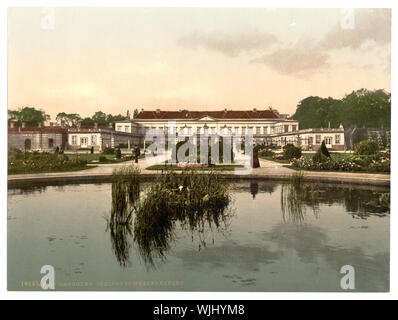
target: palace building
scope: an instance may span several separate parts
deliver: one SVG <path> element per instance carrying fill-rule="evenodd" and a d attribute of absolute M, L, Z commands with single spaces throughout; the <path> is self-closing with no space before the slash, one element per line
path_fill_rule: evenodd
<path fill-rule="evenodd" d="M 324 128 L 299 130 L 299 121 L 291 119 L 286 115 L 282 115 L 276 110 L 271 108 L 264 110 L 259 110 L 255 109 L 249 110 L 229 110 L 225 109 L 220 111 L 191 111 L 187 110 L 171 111 L 162 111 L 158 109 L 154 111 L 147 111 L 142 109 L 134 119 L 115 123 L 115 130 L 119 132 L 127 132 L 140 135 L 143 138 L 148 130 L 152 129 L 161 130 L 166 134 L 171 123 L 175 126 L 178 134 L 187 136 L 195 134 L 226 134 L 245 136 L 247 132 L 252 131 L 254 142 L 258 144 L 276 145 L 282 147 L 289 143 L 302 147 L 303 150 L 317 150 L 324 139 L 328 148 L 332 150 L 345 150 L 345 144 L 344 129 L 341 125 L 339 128 Z"/>
<path fill-rule="evenodd" d="M 213 134 L 239 136 L 243 139 L 248 132 L 252 133 L 255 144 L 275 145 L 281 147 L 291 143 L 305 150 L 312 151 L 317 150 L 324 140 L 329 149 L 339 151 L 346 150 L 344 128 L 317 128 L 300 130 L 298 121 L 294 120 L 272 108 L 261 110 L 255 108 L 251 110 L 191 111 L 187 110 L 171 111 L 163 111 L 159 109 L 152 111 L 141 110 L 136 117 L 130 120 L 120 121 L 105 127 L 100 127 L 96 124 L 91 127 L 85 127 L 79 126 L 67 129 L 64 125 L 56 126 L 52 125 L 48 126 L 28 127 L 15 127 L 11 124 L 8 130 L 9 135 L 8 144 L 9 149 L 17 148 L 23 150 L 39 150 L 48 151 L 57 148 L 64 150 L 86 150 L 92 148 L 96 151 L 101 151 L 107 148 L 114 148 L 122 145 L 127 149 L 139 144 L 145 144 L 145 134 L 152 129 L 160 130 L 167 134 L 169 126 L 176 128 L 176 135 L 190 136 L 200 134 Z"/>

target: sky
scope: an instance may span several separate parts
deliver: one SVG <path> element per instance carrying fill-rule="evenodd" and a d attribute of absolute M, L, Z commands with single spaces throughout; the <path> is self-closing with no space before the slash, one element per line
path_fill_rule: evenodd
<path fill-rule="evenodd" d="M 391 46 L 391 11 L 387 9 L 358 9 L 352 10 L 326 9 L 202 8 L 10 8 L 8 15 L 8 108 L 13 110 L 25 106 L 43 109 L 54 119 L 58 112 L 77 113 L 84 117 L 93 115 L 97 111 L 114 114 L 126 114 L 127 110 L 180 110 L 221 110 L 225 109 L 246 110 L 272 107 L 282 113 L 293 114 L 299 102 L 309 96 L 342 98 L 346 94 L 361 88 L 390 90 Z"/>

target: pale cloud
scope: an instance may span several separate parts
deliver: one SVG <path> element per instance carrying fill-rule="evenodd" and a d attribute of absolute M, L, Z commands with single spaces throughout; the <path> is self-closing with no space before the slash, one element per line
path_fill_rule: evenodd
<path fill-rule="evenodd" d="M 336 24 L 324 37 L 320 44 L 322 48 L 326 50 L 346 48 L 357 49 L 369 42 L 370 42 L 376 45 L 388 45 L 391 41 L 391 9 L 356 9 L 354 12 L 353 29 L 342 28 L 340 23 Z"/>
<path fill-rule="evenodd" d="M 316 51 L 312 52 L 304 49 L 290 48 L 285 49 L 281 49 L 270 54 L 264 55 L 261 57 L 250 61 L 253 63 L 262 63 L 282 74 L 287 75 L 293 75 L 301 77 L 305 77 L 308 73 L 328 67 L 329 65 L 327 61 L 329 55 Z"/>
<path fill-rule="evenodd" d="M 297 42 L 295 45 L 285 48 L 281 48 L 269 54 L 266 54 L 249 62 L 254 63 L 262 63 L 274 70 L 283 75 L 290 75 L 300 77 L 306 77 L 316 71 L 321 71 L 329 66 L 328 60 L 330 56 L 326 53 L 320 51 L 315 41 L 308 39 Z"/>
<path fill-rule="evenodd" d="M 277 38 L 274 34 L 259 32 L 251 32 L 253 33 L 229 34 L 209 34 L 191 33 L 179 39 L 178 44 L 184 47 L 193 49 L 202 48 L 212 51 L 218 52 L 228 56 L 234 57 L 244 53 L 249 53 L 255 51 L 267 49 L 278 42 Z"/>

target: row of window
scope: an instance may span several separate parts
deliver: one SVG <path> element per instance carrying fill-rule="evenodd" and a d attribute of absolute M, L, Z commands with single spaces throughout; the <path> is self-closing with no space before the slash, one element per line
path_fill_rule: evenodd
<path fill-rule="evenodd" d="M 78 140 L 76 135 L 72 135 L 71 139 L 71 143 L 72 145 L 76 145 L 78 144 Z M 91 145 L 96 145 L 97 143 L 97 137 L 96 135 L 92 135 L 90 141 L 91 141 Z M 87 137 L 82 137 L 80 140 L 80 144 L 87 144 L 88 141 Z"/>
<path fill-rule="evenodd" d="M 130 126 L 126 125 L 125 127 L 124 125 L 124 132 L 125 132 L 129 133 L 130 131 Z M 123 126 L 121 125 L 119 125 L 116 127 L 116 131 L 123 131 Z"/>
<path fill-rule="evenodd" d="M 332 136 L 328 136 L 324 138 L 325 142 L 325 144 L 330 145 L 332 145 L 333 143 L 333 138 Z M 316 135 L 315 138 L 315 144 L 319 145 L 320 144 L 322 143 L 321 136 L 322 135 Z M 334 143 L 336 145 L 341 143 L 340 136 L 341 135 L 335 135 L 334 140 L 335 138 Z M 313 144 L 313 138 L 311 137 L 309 137 L 308 142 L 309 144 Z"/>
<path fill-rule="evenodd" d="M 268 127 L 267 125 L 263 127 L 255 127 L 255 131 L 253 127 L 234 127 L 234 134 L 240 134 L 238 133 L 245 134 L 251 131 L 256 135 L 265 134 L 270 134 L 275 133 L 275 126 Z M 213 134 L 217 134 L 217 127 L 197 127 L 197 133 Z M 188 135 L 193 133 L 192 127 L 184 127 L 177 128 L 180 134 L 188 134 Z M 160 128 L 152 127 L 144 127 L 144 133 L 148 132 L 150 129 L 155 130 L 160 130 L 165 132 L 169 131 L 167 127 L 158 127 Z M 233 127 L 226 127 L 221 129 L 221 133 L 232 133 Z"/>

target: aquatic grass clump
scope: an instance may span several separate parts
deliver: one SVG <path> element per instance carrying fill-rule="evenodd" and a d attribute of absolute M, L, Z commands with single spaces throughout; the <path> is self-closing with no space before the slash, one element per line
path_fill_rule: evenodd
<path fill-rule="evenodd" d="M 134 239 L 137 244 L 141 256 L 148 265 L 154 266 L 157 259 L 164 260 L 167 252 L 170 248 L 170 244 L 175 238 L 174 230 L 177 224 L 188 229 L 192 232 L 196 231 L 200 234 L 204 233 L 207 227 L 211 229 L 213 224 L 218 229 L 223 224 L 227 224 L 229 215 L 226 210 L 231 200 L 227 183 L 221 179 L 219 175 L 212 172 L 204 174 L 194 170 L 185 170 L 181 173 L 168 172 L 160 177 L 159 181 L 151 185 L 145 197 L 137 208 L 134 224 Z"/>
<path fill-rule="evenodd" d="M 175 230 L 177 225 L 187 229 L 192 232 L 197 231 L 201 240 L 200 246 L 205 246 L 205 237 L 201 236 L 208 227 L 211 231 L 213 225 L 218 229 L 226 224 L 230 215 L 226 212 L 231 200 L 228 184 L 217 174 L 212 171 L 207 173 L 201 173 L 193 169 L 185 170 L 181 173 L 169 171 L 162 175 L 147 188 L 144 196 L 140 197 L 140 172 L 134 165 L 114 170 L 112 178 L 112 205 L 111 216 L 108 223 L 111 235 L 112 247 L 120 264 L 126 267 L 129 257 L 130 245 L 128 241 L 129 236 L 133 236 L 134 242 L 137 246 L 138 252 L 148 267 L 156 267 L 156 263 L 165 261 L 166 253 L 170 250 L 171 244 L 175 239 Z"/>
<path fill-rule="evenodd" d="M 288 219 L 295 224 L 302 224 L 304 221 L 307 207 L 312 208 L 313 212 L 317 217 L 319 209 L 319 204 L 318 193 L 315 188 L 314 184 L 309 184 L 306 180 L 304 175 L 301 171 L 291 175 L 289 183 L 283 183 L 281 190 L 281 208 L 283 216 L 284 221 L 286 221 L 286 211 L 288 214 Z"/>
<path fill-rule="evenodd" d="M 132 165 L 130 166 L 124 166 L 113 171 L 112 176 L 112 207 L 110 223 L 127 224 L 131 222 L 134 207 L 139 199 L 140 191 L 140 169 Z"/>

